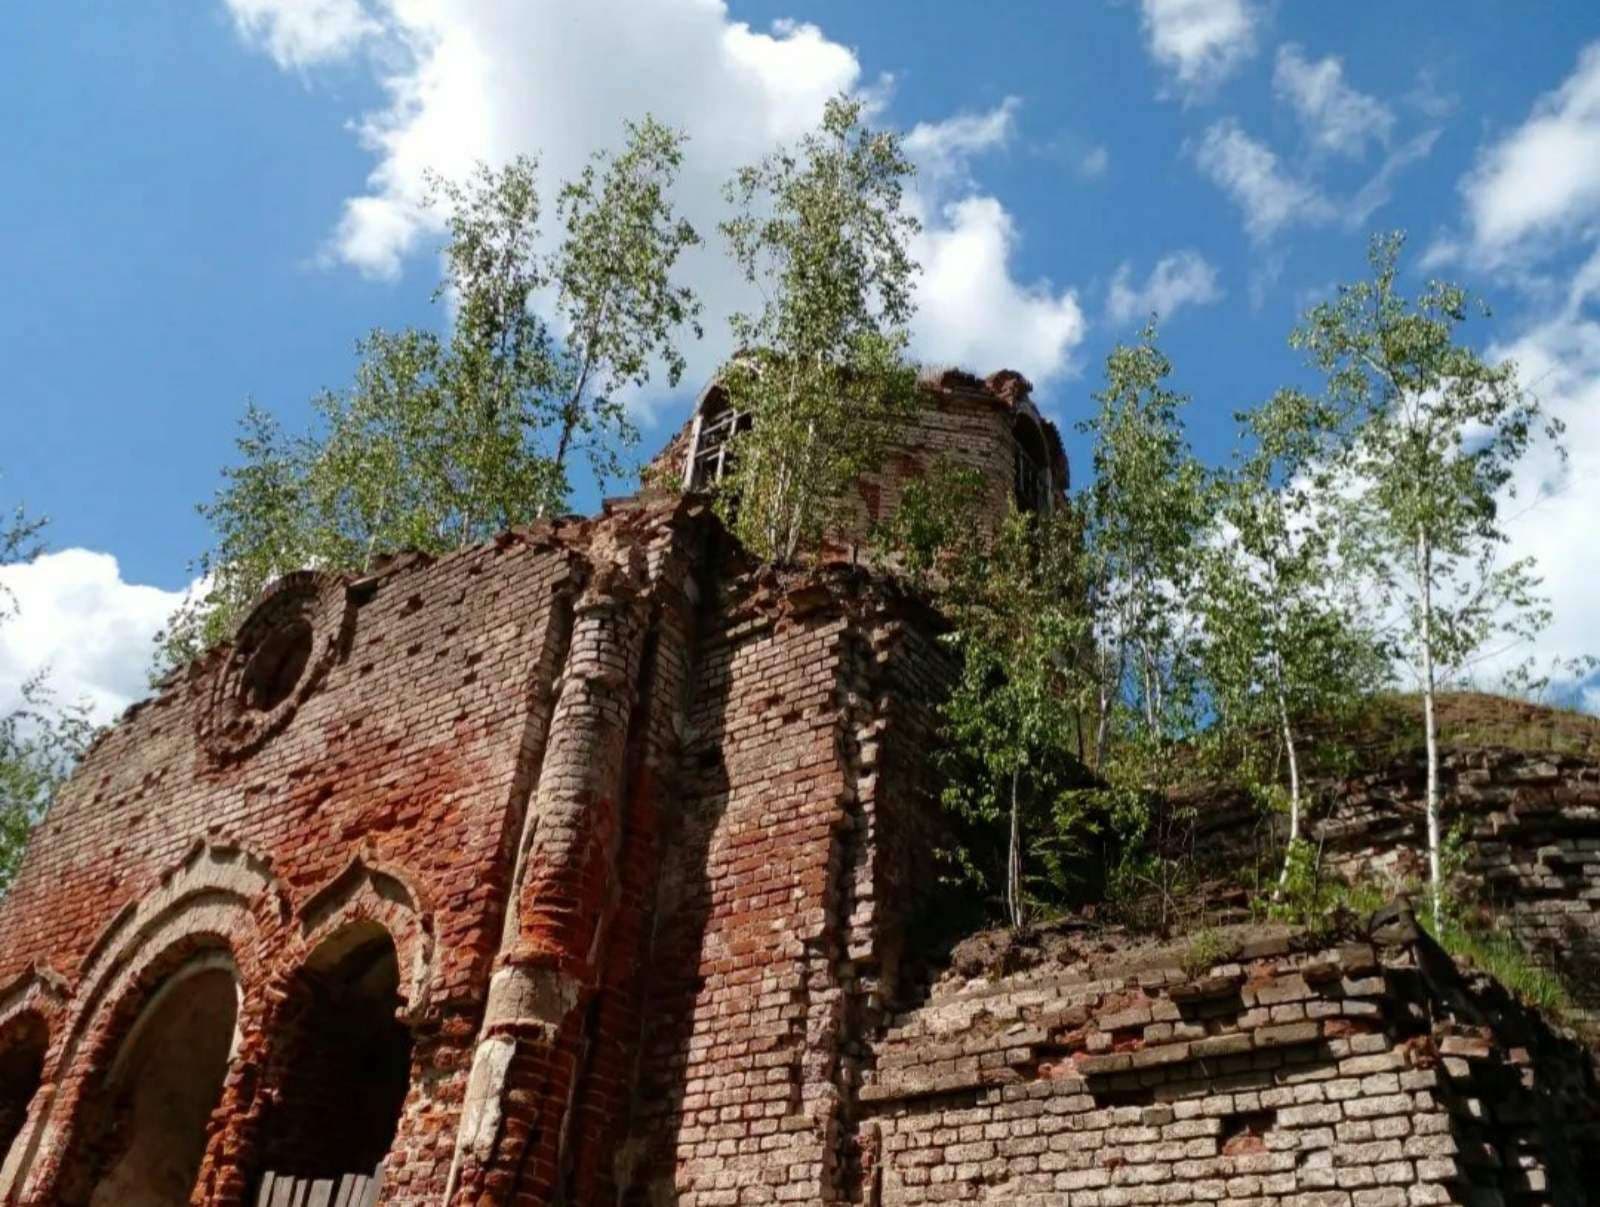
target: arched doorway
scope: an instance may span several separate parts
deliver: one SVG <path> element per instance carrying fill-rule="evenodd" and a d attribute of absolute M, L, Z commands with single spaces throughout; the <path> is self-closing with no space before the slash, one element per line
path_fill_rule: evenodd
<path fill-rule="evenodd" d="M 87 1095 L 79 1112 L 79 1138 L 63 1171 L 58 1201 L 73 1207 L 180 1207 L 188 1202 L 206 1149 L 208 1121 L 219 1099 L 234 1043 L 238 1001 L 237 978 L 231 961 L 223 954 L 192 961 L 162 981 L 149 997 L 118 1048 L 108 1070 Z"/>
<path fill-rule="evenodd" d="M 277 1050 L 270 1063 L 271 1104 L 264 1118 L 258 1164 L 259 1176 L 306 1183 L 329 1179 L 336 1187 L 351 1175 L 370 1175 L 387 1155 L 394 1139 L 410 1081 L 412 1035 L 398 1016 L 401 1007 L 399 963 L 395 946 L 387 931 L 373 922 L 345 929 L 319 946 L 296 977 L 283 1030 L 273 1040 Z"/>
<path fill-rule="evenodd" d="M 49 1041 L 48 1027 L 37 1013 L 27 1012 L 12 1020 L 0 1033 L 0 1167 L 4 1166 L 9 1151 L 23 1129 L 31 1102 L 41 1083 L 44 1063 Z"/>

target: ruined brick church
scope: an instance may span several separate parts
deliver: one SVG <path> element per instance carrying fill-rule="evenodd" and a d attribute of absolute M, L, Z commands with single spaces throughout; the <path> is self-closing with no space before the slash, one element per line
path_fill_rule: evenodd
<path fill-rule="evenodd" d="M 855 544 L 937 454 L 959 457 L 986 475 L 986 515 L 1055 505 L 1068 487 L 1063 447 L 1018 374 L 925 376 L 922 409 L 851 503 L 860 526 L 835 533 L 822 566 L 787 576 L 753 568 L 705 505 L 742 418 L 714 388 L 655 464 L 655 486 L 586 518 L 546 522 L 443 557 L 400 553 L 361 577 L 302 572 L 274 584 L 227 643 L 173 677 L 97 742 L 44 822 L 0 917 L 0 1203 L 86 1205 L 639 1204 L 1261 1204 L 1342 1207 L 1586 1202 L 1596 1179 L 1597 1098 L 1587 1052 L 1516 1002 L 1458 970 L 1397 908 L 1355 942 L 1262 933 L 1205 959 L 1146 946 L 918 980 L 912 927 L 934 884 L 936 706 L 951 670 L 928 602 L 860 564 Z M 1479 828 L 1481 867 L 1517 924 L 1558 944 L 1600 936 L 1600 764 L 1486 757 L 1451 772 Z M 1326 826 L 1330 852 L 1381 865 L 1408 825 L 1403 784 L 1369 792 Z"/>

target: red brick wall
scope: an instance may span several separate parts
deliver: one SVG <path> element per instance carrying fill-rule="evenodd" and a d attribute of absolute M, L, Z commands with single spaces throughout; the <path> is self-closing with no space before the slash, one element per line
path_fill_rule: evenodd
<path fill-rule="evenodd" d="M 453 1117 L 500 927 L 514 841 L 531 778 L 530 760 L 548 715 L 547 667 L 540 664 L 557 600 L 576 571 L 585 526 L 568 524 L 442 559 L 399 563 L 350 604 L 347 631 L 324 624 L 317 641 L 337 645 L 323 680 L 281 731 L 252 753 L 218 762 L 196 737 L 221 660 L 215 657 L 127 717 L 92 750 L 36 838 L 15 888 L 0 905 L 0 985 L 22 991 L 34 966 L 63 980 L 47 1066 L 48 1131 L 28 1184 L 28 1201 L 45 1201 L 53 1176 L 74 1145 L 73 1112 L 86 1081 L 113 1056 L 141 996 L 166 965 L 124 989 L 127 1000 L 82 1003 L 84 973 L 120 955 L 91 948 L 125 910 L 138 928 L 137 910 L 200 842 L 240 849 L 270 887 L 242 906 L 243 930 L 208 921 L 205 896 L 194 897 L 200 946 L 232 944 L 243 984 L 242 1048 L 233 1068 L 202 1186 L 218 1202 L 235 1202 L 254 1173 L 260 1062 L 272 1046 L 280 992 L 308 951 L 304 907 L 357 858 L 391 873 L 415 899 L 405 905 L 424 920 L 402 958 L 427 947 L 427 1002 L 412 1001 L 416 1080 L 395 1145 L 392 1201 L 436 1201 L 453 1146 Z M 318 605 L 334 616 L 345 611 L 345 584 L 324 582 Z M 393 907 L 386 899 L 368 910 L 354 893 L 349 908 L 365 913 Z M 138 937 L 116 933 L 111 948 Z"/>

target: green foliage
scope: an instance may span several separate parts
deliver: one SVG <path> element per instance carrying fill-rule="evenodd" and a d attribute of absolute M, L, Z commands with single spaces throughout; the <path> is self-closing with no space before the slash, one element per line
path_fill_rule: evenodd
<path fill-rule="evenodd" d="M 625 406 L 625 391 L 645 385 L 657 364 L 676 385 L 685 365 L 674 339 L 682 326 L 697 326 L 698 303 L 671 275 L 679 255 L 699 239 L 674 213 L 667 195 L 681 163 L 683 136 L 650 119 L 629 127 L 621 152 L 599 155 L 557 194 L 561 238 L 553 250 L 542 250 L 537 164 L 521 157 L 497 171 L 482 167 L 468 182 L 433 181 L 433 198 L 448 210 L 444 279 L 435 298 L 449 301 L 455 314 L 448 337 L 421 330 L 375 331 L 359 344 L 355 383 L 315 400 L 316 421 L 307 435 L 287 436 L 268 413 L 250 406 L 238 442 L 240 464 L 224 471 L 224 488 L 202 510 L 217 542 L 198 562 L 204 588 L 178 611 L 158 640 L 157 676 L 231 634 L 242 612 L 275 577 L 304 566 L 359 570 L 378 552 L 404 548 L 439 551 L 460 547 L 565 507 L 572 454 L 581 451 L 600 480 L 621 472 L 620 452 L 637 438 Z M 534 310 L 535 299 L 548 299 L 553 321 Z"/>
<path fill-rule="evenodd" d="M 1532 957 L 1521 943 L 1510 933 L 1482 926 L 1472 926 L 1447 913 L 1441 923 L 1429 918 L 1422 919 L 1423 924 L 1444 949 L 1454 957 L 1491 976 L 1516 998 L 1563 1021 L 1575 1021 L 1577 1012 L 1570 988 L 1558 974 Z"/>
<path fill-rule="evenodd" d="M 869 535 L 870 552 L 879 568 L 896 570 L 919 588 L 934 586 L 941 570 L 970 564 L 962 560 L 977 556 L 983 535 L 976 521 L 986 485 L 982 473 L 941 455 L 927 469 L 925 473 L 905 484 L 893 514 L 876 524 Z"/>
<path fill-rule="evenodd" d="M 1201 976 L 1217 964 L 1231 958 L 1236 948 L 1223 933 L 1213 927 L 1205 927 L 1193 935 L 1180 960 L 1180 966 L 1185 974 L 1191 978 Z"/>
<path fill-rule="evenodd" d="M 1003 864 L 980 870 L 984 885 L 1004 890 L 1006 916 L 1013 927 L 1023 926 L 1033 905 L 1029 888 L 1040 875 L 1049 881 L 1066 877 L 1092 819 L 1084 807 L 1079 753 L 1081 696 L 1071 670 L 1089 630 L 1077 588 L 1075 526 L 1066 513 L 1036 516 L 1013 512 L 989 541 L 955 545 L 942 598 L 953 626 L 947 640 L 960 656 L 960 676 L 944 707 L 945 735 L 951 745 L 943 763 L 949 777 L 943 796 L 945 805 L 966 822 L 1005 831 Z"/>
<path fill-rule="evenodd" d="M 904 182 L 913 170 L 895 135 L 865 128 L 860 103 L 841 98 L 829 101 L 819 131 L 739 172 L 726 191 L 738 214 L 721 225 L 733 258 L 765 300 L 759 312 L 735 314 L 731 323 L 736 353 L 720 375 L 732 406 L 753 416 L 751 428 L 735 437 L 732 472 L 723 484 L 719 510 L 748 550 L 768 562 L 787 563 L 817 543 L 846 502 L 853 482 L 879 465 L 891 426 L 916 406 L 915 373 L 906 360 L 915 271 L 907 246 L 918 225 L 901 204 Z"/>
<path fill-rule="evenodd" d="M 1105 387 L 1095 395 L 1097 412 L 1079 428 L 1093 437 L 1093 480 L 1085 502 L 1084 580 L 1089 612 L 1095 619 L 1095 736 L 1092 762 L 1098 770 L 1108 766 L 1108 742 L 1119 729 L 1147 759 L 1121 762 L 1150 787 L 1159 779 L 1165 743 L 1194 732 L 1201 704 L 1196 616 L 1185 604 L 1195 593 L 1209 490 L 1208 475 L 1188 448 L 1179 413 L 1188 400 L 1165 385 L 1173 367 L 1157 345 L 1154 329 L 1148 327 L 1138 345 L 1116 347 L 1107 358 Z"/>
<path fill-rule="evenodd" d="M 43 672 L 22 684 L 22 704 L 0 718 L 0 896 L 6 892 L 15 876 L 32 833 L 48 809 L 56 793 L 97 732 L 84 703 L 60 707 L 47 689 Z"/>
<path fill-rule="evenodd" d="M 48 690 L 44 671 L 22 683 L 20 704 L 0 716 L 0 896 L 7 890 L 15 876 L 31 834 L 48 809 L 59 787 L 96 732 L 84 703 L 59 707 Z M 41 535 L 46 522 L 41 518 L 31 518 L 19 507 L 0 533 L 0 565 L 28 561 L 42 552 Z M 0 623 L 15 613 L 15 601 L 0 588 Z"/>
<path fill-rule="evenodd" d="M 1499 515 L 1499 499 L 1513 492 L 1515 465 L 1541 433 L 1554 442 L 1561 432 L 1559 421 L 1543 420 L 1538 402 L 1522 389 L 1514 363 L 1491 364 L 1458 337 L 1471 301 L 1458 285 L 1429 281 L 1414 301 L 1402 295 L 1397 286 L 1402 235 L 1374 237 L 1370 252 L 1372 279 L 1341 287 L 1337 299 L 1313 307 L 1292 339 L 1327 376 L 1327 405 L 1351 415 L 1353 430 L 1342 457 L 1350 519 L 1342 555 L 1367 575 L 1398 620 L 1402 648 L 1423 694 L 1428 763 L 1430 885 L 1436 924 L 1441 918 L 1440 811 L 1434 695 L 1441 680 L 1462 669 L 1491 644 L 1528 641 L 1551 619 L 1530 558 L 1502 560 L 1507 537 Z"/>
<path fill-rule="evenodd" d="M 1281 391 L 1261 407 L 1238 416 L 1247 442 L 1228 472 L 1218 478 L 1209 538 L 1202 550 L 1194 608 L 1202 618 L 1205 683 L 1213 717 L 1211 739 L 1250 779 L 1265 762 L 1250 749 L 1270 734 L 1287 772 L 1288 853 L 1294 854 L 1301 829 L 1308 721 L 1337 726 L 1386 680 L 1388 655 L 1363 604 L 1360 584 L 1340 555 L 1341 507 L 1335 472 L 1344 435 L 1341 413 L 1297 391 Z"/>

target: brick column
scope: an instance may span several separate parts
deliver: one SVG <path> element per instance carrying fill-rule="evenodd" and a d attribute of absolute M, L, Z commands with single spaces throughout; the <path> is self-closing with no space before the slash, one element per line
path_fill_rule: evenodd
<path fill-rule="evenodd" d="M 629 733 L 648 626 L 643 559 L 636 547 L 600 564 L 575 608 L 571 641 L 533 803 L 527 815 L 512 898 L 463 1111 L 447 1202 L 549 1202 L 560 1178 L 560 1156 L 587 1037 L 587 1015 L 601 972 L 609 898 L 614 894 Z"/>

